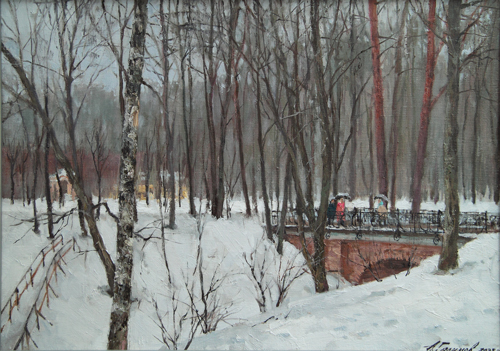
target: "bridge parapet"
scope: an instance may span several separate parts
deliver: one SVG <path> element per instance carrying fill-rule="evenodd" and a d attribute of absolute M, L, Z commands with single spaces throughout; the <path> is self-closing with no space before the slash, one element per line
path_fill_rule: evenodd
<path fill-rule="evenodd" d="M 355 209 L 337 212 L 328 220 L 327 224 L 329 228 L 342 227 L 351 229 L 360 234 L 366 231 L 375 229 L 392 231 L 396 240 L 404 233 L 425 234 L 434 234 L 438 243 L 440 234 L 444 233 L 444 226 L 445 216 L 443 211 L 422 211 L 415 214 L 409 210 L 399 210 L 383 212 L 379 212 L 373 209 L 363 208 L 353 208 Z M 480 233 L 495 232 L 500 230 L 500 216 L 497 214 L 488 214 L 488 212 L 461 212 L 459 220 L 459 231 L 462 233 Z M 298 213 L 293 209 L 287 212 L 286 216 L 285 225 L 292 226 L 298 224 Z M 272 221 L 274 225 L 278 225 L 278 219 L 279 215 L 277 211 L 273 211 Z M 303 214 L 304 225 L 308 226 L 308 219 Z"/>

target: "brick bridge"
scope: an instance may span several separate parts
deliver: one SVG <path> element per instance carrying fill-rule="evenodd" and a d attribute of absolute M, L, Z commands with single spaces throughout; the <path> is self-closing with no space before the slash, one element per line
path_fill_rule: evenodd
<path fill-rule="evenodd" d="M 421 261 L 431 256 L 441 253 L 441 246 L 377 241 L 338 239 L 325 239 L 325 264 L 327 272 L 333 272 L 338 273 L 345 279 L 353 284 L 360 284 L 376 280 L 380 280 L 388 276 L 402 272 L 419 265 Z M 298 234 L 286 234 L 285 239 L 301 250 L 302 245 Z M 312 237 L 306 238 L 307 249 L 310 253 L 314 252 Z"/>

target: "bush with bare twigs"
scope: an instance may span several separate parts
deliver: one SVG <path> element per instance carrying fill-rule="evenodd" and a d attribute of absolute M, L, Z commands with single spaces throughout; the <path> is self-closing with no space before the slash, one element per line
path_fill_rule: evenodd
<path fill-rule="evenodd" d="M 33 332 L 35 328 L 40 331 L 42 322 L 53 325 L 44 315 L 43 308 L 50 308 L 50 297 L 59 297 L 54 286 L 57 282 L 58 272 L 66 274 L 63 266 L 67 265 L 66 256 L 71 253 L 75 254 L 81 251 L 75 238 L 66 241 L 59 233 L 40 251 L 22 277 L 12 293 L 3 306 L 1 312 L 2 349 L 15 349 L 33 346 L 38 347 L 33 337 Z"/>
<path fill-rule="evenodd" d="M 255 299 L 259 306 L 260 312 L 266 312 L 268 301 L 272 301 L 272 296 L 273 290 L 277 296 L 276 301 L 276 307 L 280 306 L 286 297 L 293 282 L 305 273 L 305 263 L 301 261 L 300 252 L 287 252 L 283 255 L 279 255 L 275 249 L 273 244 L 263 235 L 249 254 L 243 252 L 243 258 L 248 269 L 246 274 L 253 284 L 255 288 L 256 294 Z"/>
<path fill-rule="evenodd" d="M 216 330 L 220 322 L 227 322 L 232 313 L 233 302 L 222 301 L 220 294 L 222 286 L 229 273 L 221 273 L 221 264 L 223 260 L 217 263 L 215 269 L 208 269 L 204 263 L 202 249 L 202 239 L 204 228 L 203 220 L 200 215 L 197 219 L 197 244 L 196 263 L 193 271 L 182 275 L 182 282 L 176 282 L 169 269 L 167 269 L 169 294 L 162 301 L 162 308 L 160 308 L 157 300 L 153 299 L 156 316 L 155 322 L 161 331 L 161 338 L 156 338 L 162 342 L 170 349 L 180 349 L 183 342 L 183 349 L 188 349 L 193 339 L 198 332 L 205 334 Z M 162 240 L 165 240 L 163 235 Z"/>

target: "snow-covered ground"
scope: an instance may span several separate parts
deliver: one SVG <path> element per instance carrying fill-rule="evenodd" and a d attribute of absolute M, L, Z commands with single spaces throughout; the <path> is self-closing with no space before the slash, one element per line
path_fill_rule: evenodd
<path fill-rule="evenodd" d="M 444 347 L 471 348 L 500 348 L 499 234 L 482 234 L 459 250 L 460 267 L 446 275 L 437 270 L 438 256 L 431 257 L 410 271 L 383 280 L 358 286 L 351 286 L 339 277 L 329 276 L 330 292 L 316 295 L 311 277 L 306 273 L 293 282 L 288 295 L 280 307 L 275 307 L 278 295 L 276 282 L 288 262 L 294 262 L 293 272 L 300 271 L 303 260 L 292 245 L 285 244 L 285 257 L 280 261 L 272 243 L 262 239 L 263 233 L 260 216 L 247 219 L 242 216 L 243 203 L 234 201 L 231 219 L 215 220 L 206 215 L 202 220 L 201 256 L 205 287 L 212 281 L 220 282 L 215 298 L 220 307 L 214 314 L 227 316 L 217 326 L 217 330 L 205 335 L 197 334 L 189 349 L 321 349 L 354 350 L 424 350 L 435 344 L 434 351 Z M 139 221 L 135 228 L 144 239 L 138 238 L 135 242 L 133 282 L 133 302 L 129 327 L 129 349 L 159 349 L 163 347 L 160 317 L 170 335 L 179 330 L 179 318 L 189 310 L 189 291 L 193 291 L 196 305 L 201 310 L 197 261 L 199 231 L 196 220 L 187 215 L 187 202 L 177 212 L 177 229 L 165 231 L 165 246 L 172 282 L 169 281 L 163 254 L 161 234 L 155 223 L 160 217 L 157 204 L 138 203 Z M 75 251 L 70 250 L 61 265 L 49 288 L 50 305 L 44 302 L 36 327 L 36 318 L 31 318 L 27 325 L 32 339 L 40 349 L 106 349 L 111 300 L 103 291 L 106 284 L 104 269 L 93 247 L 91 239 L 81 237 L 77 216 L 72 215 L 61 232 L 66 242 L 75 239 Z M 4 199 L 2 203 L 2 264 L 1 307 L 7 305 L 16 286 L 26 287 L 23 276 L 42 249 L 49 243 L 45 226 L 41 226 L 42 234 L 37 235 L 30 231 L 32 223 L 20 221 L 31 217 L 32 209 Z M 53 252 L 47 254 L 47 263 L 40 266 L 35 283 L 27 288 L 20 300 L 20 307 L 12 310 L 12 322 L 8 322 L 8 313 L 2 313 L 1 349 L 12 349 L 21 334 L 27 316 L 43 283 L 41 278 Z M 245 260 L 261 263 L 265 260 L 266 311 L 261 314 L 257 300 L 257 289 Z M 109 253 L 115 255 L 116 226 L 111 217 L 103 212 L 99 227 Z M 498 207 L 493 203 L 484 201 L 477 204 L 461 203 L 461 211 L 486 211 L 498 214 Z M 185 319 L 178 343 L 178 348 L 184 348 L 189 333 L 190 321 Z M 424 203 L 422 209 L 444 209 L 443 203 Z M 356 200 L 346 205 L 360 207 L 368 205 L 366 200 Z M 397 203 L 400 209 L 409 208 L 411 202 L 402 200 Z M 60 214 L 76 205 L 69 201 L 64 208 L 56 209 Z M 111 211 L 117 212 L 117 202 L 109 200 Z M 44 210 L 43 202 L 38 202 L 38 208 Z"/>

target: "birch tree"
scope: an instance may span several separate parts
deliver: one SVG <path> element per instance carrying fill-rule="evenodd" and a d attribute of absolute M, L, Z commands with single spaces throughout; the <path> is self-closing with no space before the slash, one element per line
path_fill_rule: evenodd
<path fill-rule="evenodd" d="M 122 142 L 120 162 L 119 207 L 119 220 L 117 234 L 117 247 L 116 270 L 114 284 L 110 326 L 108 337 L 108 349 L 128 349 L 128 323 L 130 312 L 133 259 L 134 225 L 135 189 L 137 141 L 137 129 L 139 124 L 140 98 L 142 75 L 143 70 L 147 19 L 147 0 L 135 0 L 134 5 L 134 20 L 130 43 L 130 49 L 128 65 L 128 78 L 126 82 L 125 99 L 125 114 L 123 118 L 122 133 Z"/>

